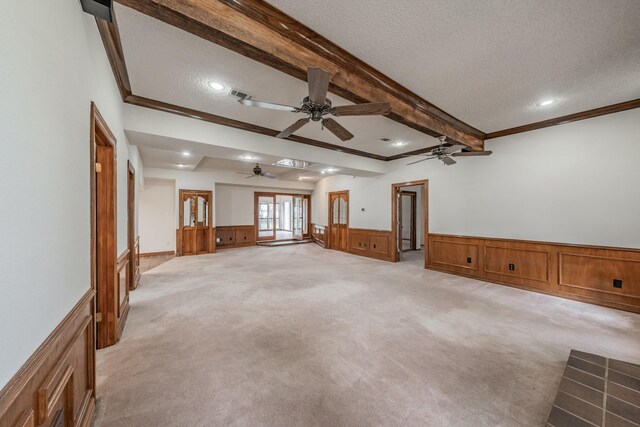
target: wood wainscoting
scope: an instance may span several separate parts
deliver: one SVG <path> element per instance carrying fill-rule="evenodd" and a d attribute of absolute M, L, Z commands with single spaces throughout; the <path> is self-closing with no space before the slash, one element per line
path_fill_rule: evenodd
<path fill-rule="evenodd" d="M 132 266 L 133 276 L 132 282 L 130 284 L 130 290 L 135 290 L 138 286 L 141 275 L 140 270 L 140 239 L 138 235 L 135 240 L 134 245 L 132 257 L 133 262 Z"/>
<path fill-rule="evenodd" d="M 310 228 L 311 232 L 311 235 L 314 240 L 314 242 L 324 248 L 328 247 L 327 242 L 327 238 L 328 234 L 327 231 L 327 227 L 315 224 L 312 223 Z"/>
<path fill-rule="evenodd" d="M 94 290 L 90 289 L 9 382 L 0 393 L 0 427 L 48 425 L 57 425 L 85 427 L 91 424 L 95 407 L 95 351 L 96 345 L 94 331 Z"/>
<path fill-rule="evenodd" d="M 130 261 L 131 259 L 129 249 L 126 249 L 119 257 L 117 261 L 116 289 L 115 302 L 117 308 L 116 313 L 116 324 L 117 336 L 114 338 L 116 343 L 120 338 L 124 329 L 129 310 L 129 291 L 131 288 L 130 278 L 132 277 L 131 270 L 132 265 Z"/>
<path fill-rule="evenodd" d="M 236 226 L 220 226 L 215 228 L 215 244 L 217 248 L 227 248 L 251 246 L 256 246 L 256 227 L 253 225 L 238 225 Z"/>
<path fill-rule="evenodd" d="M 386 261 L 393 261 L 392 242 L 392 232 L 384 230 L 375 230 L 350 228 L 348 232 L 348 253 L 359 255 Z"/>
<path fill-rule="evenodd" d="M 430 234 L 428 268 L 496 283 L 624 310 L 640 313 L 640 250 L 503 239 Z"/>

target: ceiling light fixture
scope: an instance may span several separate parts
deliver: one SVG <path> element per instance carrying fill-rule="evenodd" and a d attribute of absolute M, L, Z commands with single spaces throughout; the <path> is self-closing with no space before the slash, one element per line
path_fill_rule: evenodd
<path fill-rule="evenodd" d="M 188 166 L 185 164 L 177 164 L 178 167 L 182 168 Z"/>
<path fill-rule="evenodd" d="M 188 151 L 184 151 L 183 150 L 182 155 L 187 157 L 191 155 L 192 154 Z"/>
<path fill-rule="evenodd" d="M 392 146 L 399 147 L 407 145 L 407 142 L 401 141 L 397 141 L 391 144 L 394 145 Z"/>
<path fill-rule="evenodd" d="M 208 86 L 212 89 L 217 92 L 223 92 L 227 90 L 227 86 L 226 86 L 222 83 L 215 81 L 210 81 L 208 84 Z"/>
<path fill-rule="evenodd" d="M 321 172 L 326 173 L 331 173 L 336 172 L 336 169 L 334 168 L 328 168 Z"/>
<path fill-rule="evenodd" d="M 554 99 L 549 99 L 547 100 L 542 101 L 537 105 L 542 106 L 548 106 L 556 102 L 555 101 Z"/>
<path fill-rule="evenodd" d="M 242 159 L 251 160 L 255 159 L 255 156 L 251 155 L 242 155 L 241 157 Z"/>

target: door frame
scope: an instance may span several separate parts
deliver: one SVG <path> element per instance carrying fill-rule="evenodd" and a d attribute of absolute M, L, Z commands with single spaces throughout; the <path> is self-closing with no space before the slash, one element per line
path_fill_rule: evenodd
<path fill-rule="evenodd" d="M 136 280 L 136 271 L 135 234 L 135 169 L 130 161 L 128 161 L 127 186 L 127 210 L 128 220 L 127 231 L 129 254 L 130 259 L 129 260 L 130 265 L 129 272 L 129 286 L 130 290 L 135 290 L 137 286 Z"/>
<path fill-rule="evenodd" d="M 410 249 L 404 250 L 401 245 L 400 251 L 405 252 L 418 249 L 416 243 L 417 221 L 416 217 L 417 217 L 417 191 L 409 191 L 399 190 L 400 197 L 407 196 L 411 198 L 411 215 L 412 215 L 410 227 L 411 227 L 410 234 Z M 401 213 L 402 211 L 400 208 L 401 217 L 399 223 L 401 224 L 403 218 Z M 399 234 L 400 240 L 403 240 L 401 234 Z"/>
<path fill-rule="evenodd" d="M 95 104 L 91 101 L 90 114 L 90 179 L 91 243 L 91 286 L 96 293 L 94 306 L 95 344 L 99 349 L 115 344 L 118 340 L 118 327 L 116 323 L 119 307 L 116 303 L 117 243 L 117 141 Z M 106 208 L 97 203 L 98 195 L 98 184 L 97 173 L 102 173 L 105 177 L 103 182 L 108 192 Z M 101 167 L 101 171 L 97 172 L 96 165 L 99 151 L 98 146 L 106 148 L 110 162 L 110 167 Z"/>
<path fill-rule="evenodd" d="M 291 196 L 293 197 L 297 196 L 303 198 L 303 205 L 304 203 L 304 199 L 307 199 L 308 212 L 307 213 L 307 233 L 303 233 L 303 239 L 311 237 L 311 220 L 312 214 L 311 195 L 307 194 L 283 192 L 262 192 L 254 191 L 254 224 L 256 241 L 273 241 L 277 240 L 277 231 L 276 212 L 277 196 Z M 273 238 L 267 237 L 259 238 L 259 223 L 258 202 L 260 196 L 265 197 L 273 197 L 274 203 L 274 216 L 273 221 L 274 233 Z M 292 208 L 293 206 L 293 200 L 292 202 Z M 293 232 L 293 226 L 292 228 L 292 234 Z"/>
<path fill-rule="evenodd" d="M 423 221 L 423 231 L 424 257 L 424 268 L 427 268 L 429 252 L 428 254 L 429 216 L 429 205 L 428 201 L 429 189 L 429 180 L 427 179 L 407 182 L 391 184 L 391 199 L 392 229 L 391 250 L 392 262 L 398 262 L 398 219 L 397 215 L 398 201 L 398 195 L 402 187 L 421 185 L 422 187 L 421 193 L 422 197 Z"/>
<path fill-rule="evenodd" d="M 328 228 L 328 232 L 325 237 L 327 246 L 329 249 L 342 250 L 342 249 L 334 247 L 334 242 L 332 242 L 331 234 L 332 214 L 332 209 L 331 196 L 334 195 L 345 194 L 347 195 L 346 236 L 347 241 L 345 247 L 344 252 L 348 252 L 349 231 L 350 211 L 350 197 L 349 190 L 342 190 L 338 191 L 330 192 L 329 191 L 327 200 L 328 204 L 328 222 L 327 220 Z"/>
<path fill-rule="evenodd" d="M 198 252 L 197 237 L 197 226 L 195 231 L 196 245 L 196 253 L 191 255 L 200 255 L 206 253 L 215 253 L 215 244 L 213 236 L 213 191 L 208 190 L 179 189 L 178 199 L 179 207 L 179 226 L 176 238 L 176 256 L 184 256 L 183 249 L 184 208 L 184 203 L 183 198 L 185 193 L 187 194 L 192 193 L 197 196 L 199 194 L 203 195 L 206 194 L 208 198 L 208 219 L 207 233 L 208 239 L 206 252 Z"/>

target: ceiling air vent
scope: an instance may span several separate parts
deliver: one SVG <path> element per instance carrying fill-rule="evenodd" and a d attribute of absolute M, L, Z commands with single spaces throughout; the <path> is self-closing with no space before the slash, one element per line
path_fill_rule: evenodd
<path fill-rule="evenodd" d="M 386 142 L 392 141 L 388 138 L 384 137 L 385 138 L 381 138 L 381 141 Z"/>

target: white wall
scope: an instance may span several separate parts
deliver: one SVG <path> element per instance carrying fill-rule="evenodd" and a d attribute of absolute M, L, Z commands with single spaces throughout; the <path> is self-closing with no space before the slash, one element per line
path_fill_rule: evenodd
<path fill-rule="evenodd" d="M 0 238 L 2 242 L 0 261 L 0 341 L 7 345 L 0 346 L 0 388 L 10 379 L 90 287 L 89 123 L 90 101 L 94 101 L 117 139 L 118 167 L 118 252 L 127 247 L 127 161 L 129 150 L 122 128 L 122 103 L 93 18 L 83 13 L 77 0 L 31 2 L 23 1 L 4 2 L 0 19 L 0 127 L 3 133 L 2 156 L 4 160 L 0 173 L 0 193 L 4 202 L 0 205 Z"/>
<path fill-rule="evenodd" d="M 175 205 L 178 201 L 175 197 L 175 181 L 167 180 L 147 179 L 143 188 L 139 194 L 140 252 L 145 253 L 175 251 L 176 245 L 176 239 L 175 226 L 176 222 L 175 213 Z"/>
<path fill-rule="evenodd" d="M 254 225 L 254 192 L 282 192 L 302 194 L 311 194 L 310 190 L 291 189 L 287 190 L 279 189 L 255 187 L 247 187 L 235 185 L 228 185 L 219 184 L 215 186 L 214 199 L 215 197 L 215 222 L 216 226 L 244 225 Z"/>
<path fill-rule="evenodd" d="M 410 159 L 395 160 L 387 174 L 376 178 L 329 177 L 320 181 L 313 193 L 313 222 L 327 225 L 327 191 L 350 190 L 350 226 L 356 228 L 391 229 L 391 184 L 429 178 L 429 226 L 432 233 L 508 238 L 636 248 L 640 247 L 640 109 L 636 109 L 488 141 L 485 147 L 495 153 L 490 157 L 458 158 L 459 164 L 447 167 L 435 159 L 410 166 L 405 165 Z"/>

